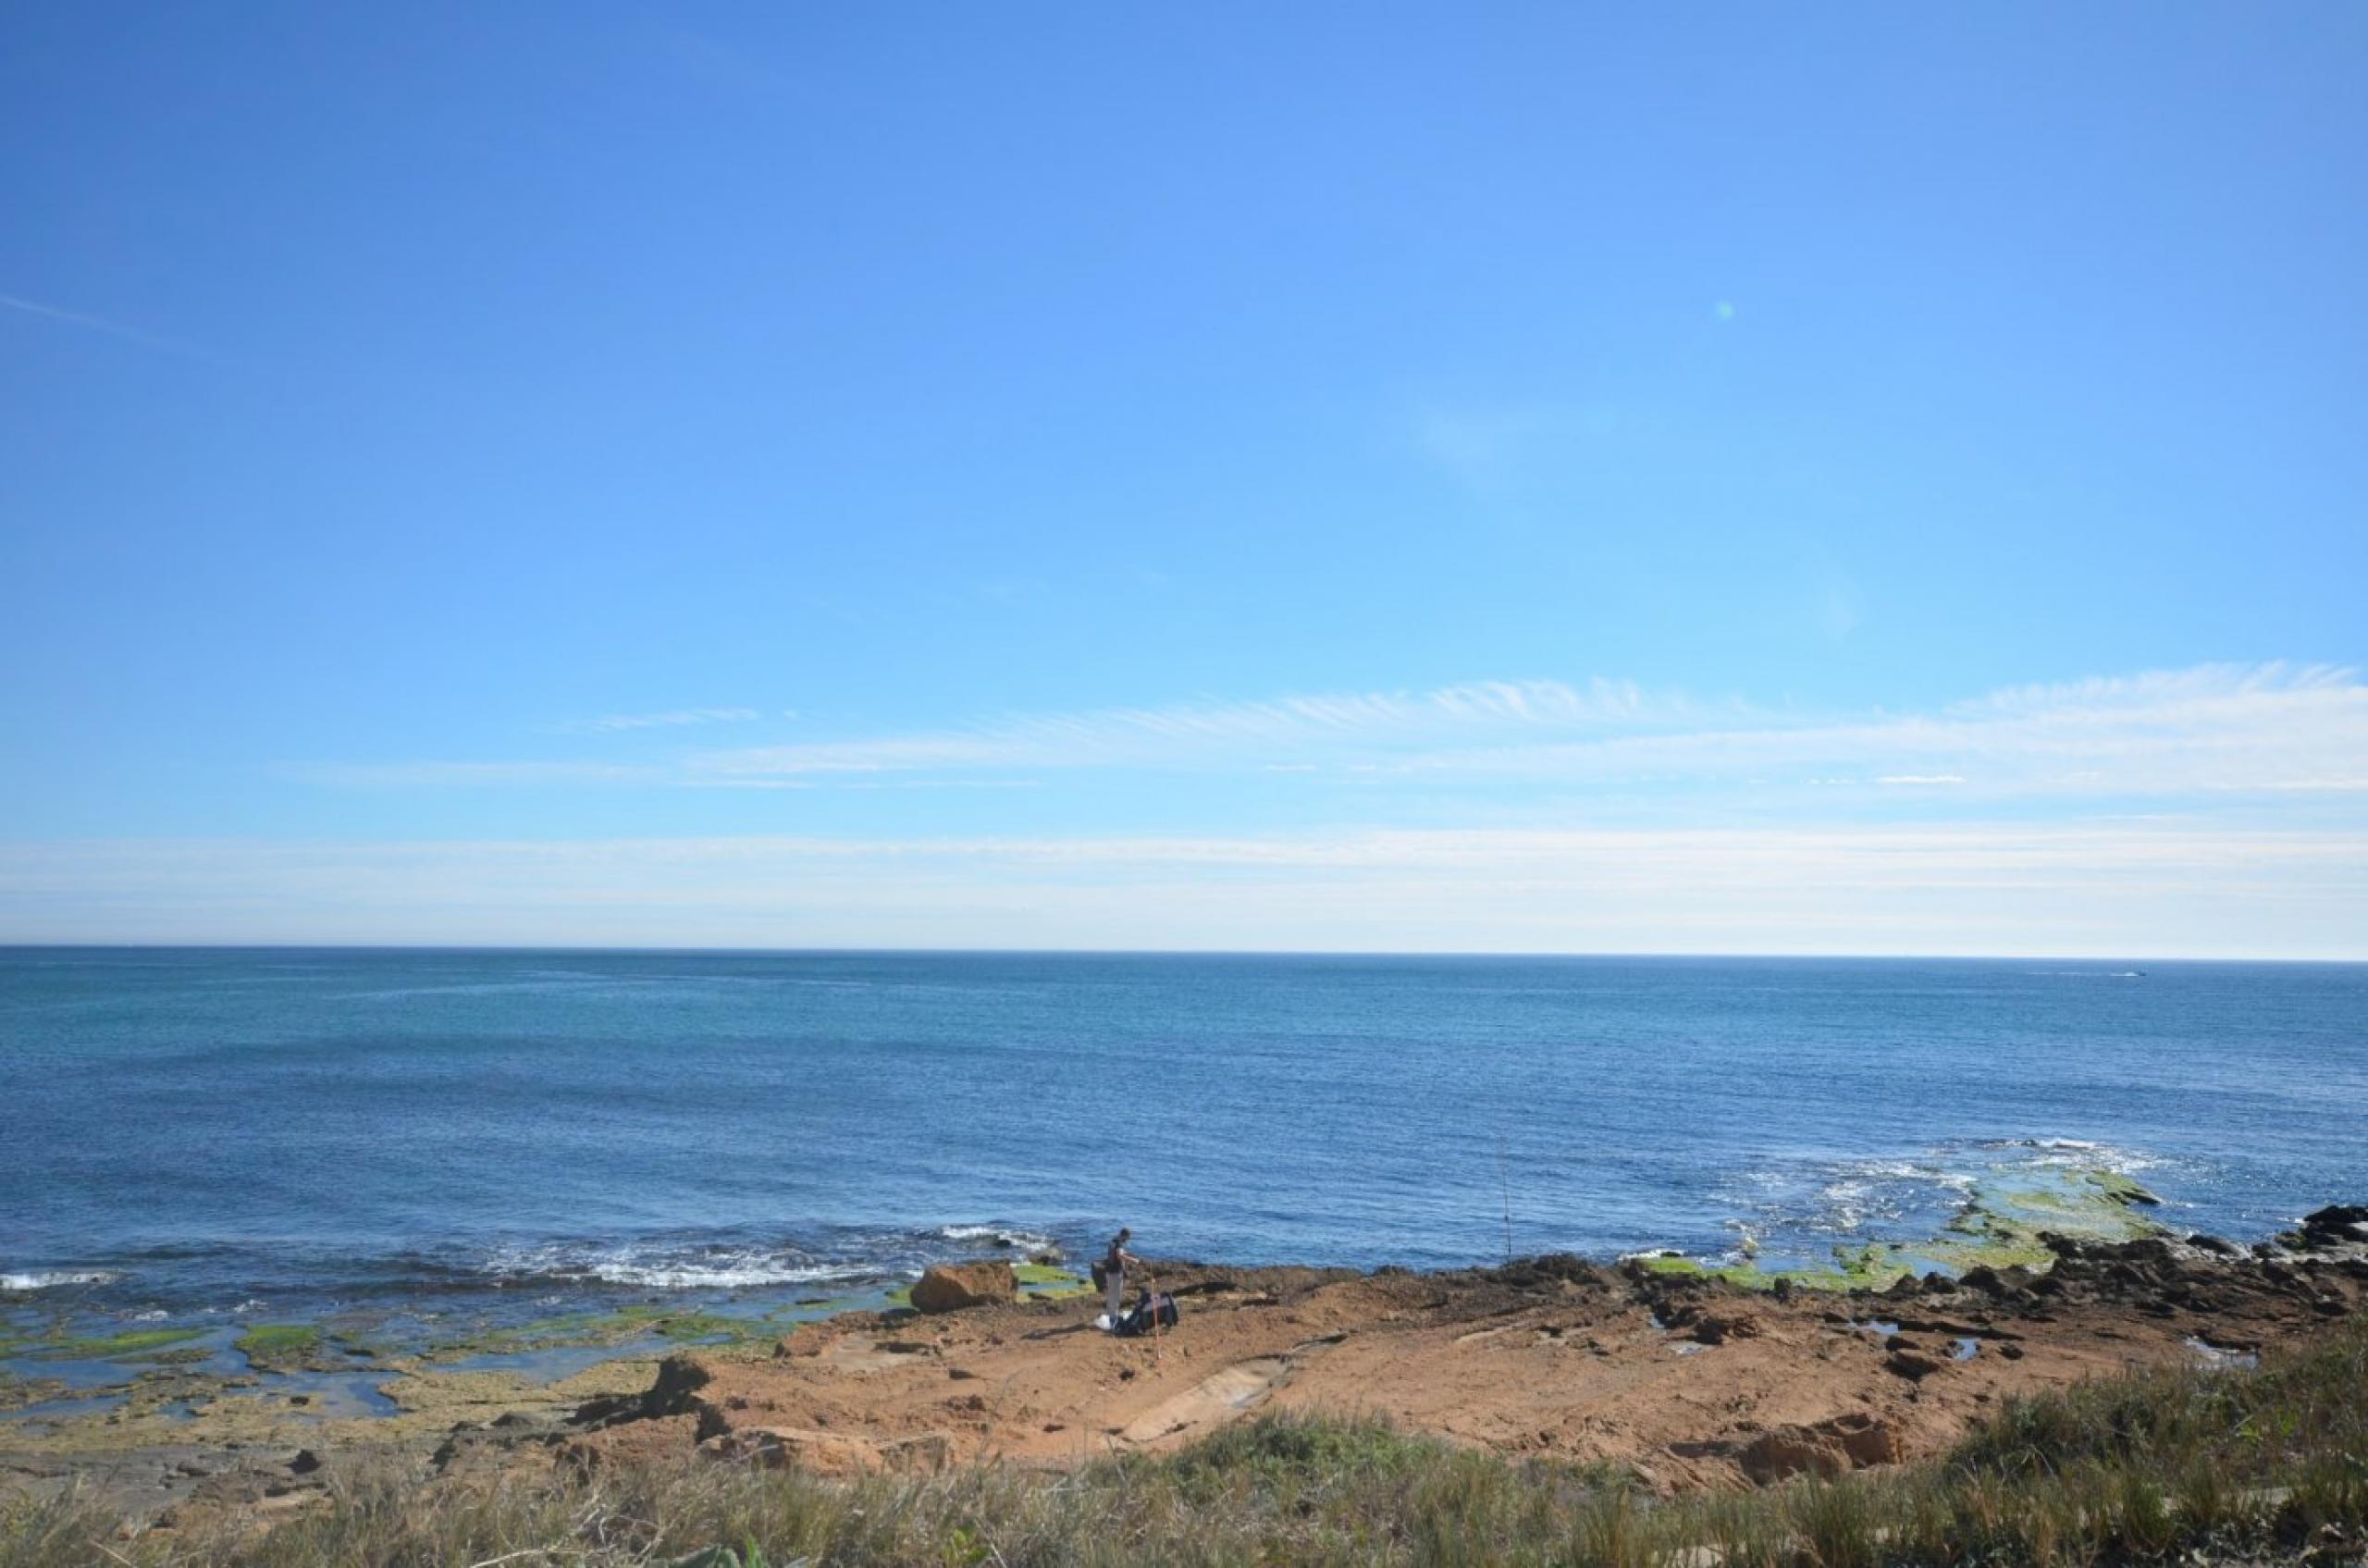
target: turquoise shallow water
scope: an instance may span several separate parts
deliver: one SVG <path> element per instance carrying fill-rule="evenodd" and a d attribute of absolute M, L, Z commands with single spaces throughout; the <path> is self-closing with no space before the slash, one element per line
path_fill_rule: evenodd
<path fill-rule="evenodd" d="M 1482 1260 L 1514 1251 L 1729 1250 L 1748 1227 L 1771 1257 L 1821 1258 L 1836 1241 L 1928 1234 L 1982 1176 L 2079 1162 L 2126 1167 L 2164 1196 L 2171 1224 L 2256 1238 L 2318 1203 L 2368 1193 L 2368 967 L 2007 962 L 0 949 L 0 1276 L 22 1312 L 59 1303 L 128 1322 L 181 1322 L 491 1299 L 554 1311 L 590 1297 L 846 1291 L 1009 1241 L 1089 1246 L 1124 1221 L 1150 1252 L 1221 1259 L 1436 1266 Z"/>

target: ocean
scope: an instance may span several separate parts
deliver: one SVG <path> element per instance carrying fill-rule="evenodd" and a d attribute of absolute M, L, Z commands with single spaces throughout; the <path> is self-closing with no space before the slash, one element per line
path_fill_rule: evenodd
<path fill-rule="evenodd" d="M 0 1282 L 19 1319 L 216 1323 L 388 1305 L 773 1297 L 879 1289 L 934 1260 L 1060 1245 L 1078 1257 L 1126 1223 L 1141 1253 L 1227 1262 L 1442 1267 L 1547 1251 L 1733 1255 L 1747 1233 L 1767 1260 L 1824 1258 L 1837 1243 L 1931 1235 L 1979 1180 L 2069 1163 L 2128 1172 L 2162 1197 L 2165 1223 L 2252 1241 L 2325 1201 L 2368 1199 L 2368 966 L 2004 961 L 257 950 L 0 949 Z"/>

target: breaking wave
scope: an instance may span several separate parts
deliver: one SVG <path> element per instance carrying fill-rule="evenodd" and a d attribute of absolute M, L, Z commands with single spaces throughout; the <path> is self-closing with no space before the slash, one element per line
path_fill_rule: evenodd
<path fill-rule="evenodd" d="M 1809 1159 L 1758 1166 L 1734 1175 L 1717 1189 L 1719 1200 L 1732 1208 L 1721 1228 L 1747 1239 L 1754 1255 L 1823 1262 L 1837 1244 L 1912 1241 L 1939 1232 L 1978 1191 L 2054 1188 L 2088 1171 L 2128 1175 L 2178 1165 L 2159 1155 L 2098 1142 L 2066 1138 L 2010 1138 L 1952 1142 L 1913 1155 L 1847 1159 Z M 1731 1247 L 1723 1261 L 1741 1262 L 1747 1253 Z"/>
<path fill-rule="evenodd" d="M 725 1290 L 854 1279 L 881 1275 L 881 1266 L 859 1258 L 819 1258 L 801 1250 L 683 1245 L 556 1243 L 500 1249 L 481 1260 L 475 1272 L 490 1282 L 501 1286 L 545 1283 L 598 1283 L 666 1290 Z"/>
<path fill-rule="evenodd" d="M 1005 1224 L 952 1224 L 926 1230 L 830 1233 L 800 1241 L 748 1239 L 650 1238 L 633 1241 L 546 1242 L 503 1246 L 481 1254 L 462 1272 L 497 1288 L 536 1283 L 594 1283 L 659 1290 L 734 1290 L 869 1281 L 912 1277 L 932 1263 L 1042 1249 L 1054 1244 L 1050 1236 Z"/>
<path fill-rule="evenodd" d="M 0 1290 L 27 1292 L 72 1285 L 108 1284 L 120 1277 L 117 1272 L 103 1270 L 72 1270 L 37 1271 L 0 1273 Z"/>
<path fill-rule="evenodd" d="M 946 1225 L 936 1233 L 946 1240 L 959 1241 L 987 1241 L 997 1247 L 1021 1251 L 1037 1251 L 1054 1245 L 1053 1238 L 1037 1233 L 1006 1226 L 987 1224 Z"/>

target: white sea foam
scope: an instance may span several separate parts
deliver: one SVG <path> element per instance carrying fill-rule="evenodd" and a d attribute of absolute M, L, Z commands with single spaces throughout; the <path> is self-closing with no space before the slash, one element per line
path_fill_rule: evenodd
<path fill-rule="evenodd" d="M 551 1245 L 501 1250 L 480 1265 L 481 1272 L 495 1277 L 497 1284 L 524 1279 L 592 1281 L 651 1289 L 726 1290 L 857 1278 L 880 1272 L 877 1267 L 848 1262 L 821 1262 L 803 1254 L 788 1254 L 762 1250 L 675 1249 L 645 1246 L 601 1249 Z"/>
<path fill-rule="evenodd" d="M 101 1270 L 60 1270 L 0 1273 L 0 1290 L 14 1291 L 31 1291 L 70 1285 L 108 1283 L 120 1277 L 115 1272 Z"/>
<path fill-rule="evenodd" d="M 1756 1237 L 1766 1255 L 1782 1256 L 1798 1251 L 1819 1255 L 1833 1240 L 1883 1240 L 1927 1233 L 1969 1199 L 1992 1189 L 2010 1202 L 2015 1191 L 2029 1186 L 2051 1188 L 2078 1181 L 2090 1172 L 2137 1173 L 2178 1162 L 2087 1139 L 2024 1137 L 1943 1144 L 1925 1157 L 1894 1155 L 1782 1165 L 1742 1170 L 1724 1179 L 1719 1195 L 1735 1207 L 1728 1225 Z"/>
<path fill-rule="evenodd" d="M 1968 1146 L 1988 1154 L 2005 1154 L 2009 1157 L 1990 1163 L 1990 1174 L 1996 1175 L 2016 1166 L 2051 1169 L 2064 1168 L 2103 1170 L 2124 1174 L 2169 1164 L 2161 1156 L 2102 1142 L 2068 1138 L 2014 1138 L 1978 1142 Z"/>
<path fill-rule="evenodd" d="M 1052 1239 L 1014 1225 L 943 1225 L 928 1231 L 881 1231 L 877 1234 L 843 1234 L 828 1248 L 804 1248 L 794 1243 L 742 1243 L 680 1239 L 639 1239 L 635 1241 L 549 1241 L 491 1248 L 474 1263 L 474 1271 L 497 1287 L 537 1281 L 588 1281 L 657 1290 L 733 1290 L 919 1275 L 924 1265 L 998 1247 L 1027 1253 L 1052 1246 Z"/>
<path fill-rule="evenodd" d="M 1038 1250 L 1052 1244 L 1051 1239 L 1035 1233 L 1006 1226 L 973 1224 L 969 1225 L 951 1225 L 941 1228 L 937 1234 L 949 1241 L 993 1241 L 1017 1250 Z"/>
<path fill-rule="evenodd" d="M 758 1262 L 743 1265 L 717 1263 L 697 1265 L 610 1263 L 595 1266 L 586 1273 L 605 1282 L 663 1289 L 737 1289 L 776 1284 L 807 1283 L 854 1279 L 878 1271 L 845 1266 L 786 1266 Z"/>
<path fill-rule="evenodd" d="M 2125 1175 L 2163 1166 L 2165 1162 L 2158 1156 L 2103 1144 L 2065 1142 L 2044 1144 L 2029 1163 L 2051 1168 L 2100 1170 Z"/>

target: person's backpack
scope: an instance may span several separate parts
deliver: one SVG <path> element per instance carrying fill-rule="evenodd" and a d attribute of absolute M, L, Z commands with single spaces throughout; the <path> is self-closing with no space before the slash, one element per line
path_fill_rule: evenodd
<path fill-rule="evenodd" d="M 1178 1320 L 1178 1311 L 1173 1296 L 1163 1293 L 1147 1296 L 1115 1324 L 1114 1332 L 1122 1337 L 1137 1337 L 1151 1333 L 1156 1327 L 1174 1327 Z"/>

